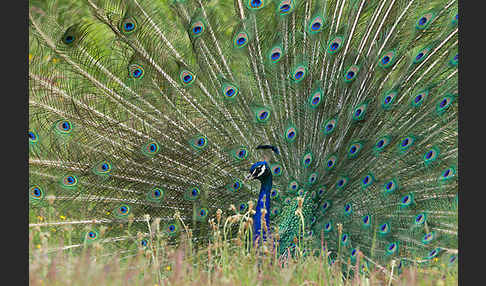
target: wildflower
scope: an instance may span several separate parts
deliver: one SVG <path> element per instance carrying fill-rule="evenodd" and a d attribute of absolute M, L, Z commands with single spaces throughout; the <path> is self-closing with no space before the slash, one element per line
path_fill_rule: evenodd
<path fill-rule="evenodd" d="M 53 58 L 52 61 L 55 65 L 59 60 L 57 58 Z"/>
<path fill-rule="evenodd" d="M 36 246 L 37 249 L 40 249 L 41 247 L 40 243 L 39 245 L 38 243 Z"/>
<path fill-rule="evenodd" d="M 171 266 L 169 264 L 166 268 L 167 271 L 170 271 L 171 270 Z"/>
<path fill-rule="evenodd" d="M 37 216 L 38 220 L 43 221 L 44 218 L 41 216 Z"/>
<path fill-rule="evenodd" d="M 67 219 L 66 218 L 65 216 L 61 215 L 60 214 L 60 218 L 63 220 Z"/>
<path fill-rule="evenodd" d="M 29 53 L 29 63 L 30 63 L 33 57 L 33 55 Z"/>

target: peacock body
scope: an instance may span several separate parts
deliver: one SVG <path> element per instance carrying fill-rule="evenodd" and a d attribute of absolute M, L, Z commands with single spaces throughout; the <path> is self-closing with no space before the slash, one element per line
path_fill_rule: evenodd
<path fill-rule="evenodd" d="M 97 241 L 119 250 L 147 244 L 147 214 L 163 228 L 170 243 L 177 243 L 185 226 L 191 229 L 194 244 L 204 245 L 208 239 L 208 218 L 214 217 L 218 208 L 230 216 L 232 204 L 238 213 L 245 214 L 255 201 L 254 235 L 277 234 L 280 254 L 300 247 L 296 241 L 304 239 L 307 251 L 322 250 L 323 245 L 333 256 L 339 249 L 354 259 L 358 249 L 371 261 L 379 263 L 392 259 L 423 263 L 444 254 L 453 262 L 457 251 L 457 107 L 458 21 L 456 1 L 336 0 L 327 1 L 263 0 L 208 1 L 196 0 L 154 1 L 86 0 L 90 15 L 60 22 L 49 6 L 46 13 L 29 12 L 31 48 L 36 54 L 29 61 L 29 171 L 30 225 L 39 227 L 71 225 L 74 245 Z M 52 207 L 61 215 L 40 221 L 35 218 Z M 125 234 L 126 225 L 137 228 L 143 235 Z"/>

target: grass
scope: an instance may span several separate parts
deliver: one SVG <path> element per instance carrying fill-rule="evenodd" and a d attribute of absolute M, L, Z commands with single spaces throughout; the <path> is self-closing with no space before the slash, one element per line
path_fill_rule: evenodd
<path fill-rule="evenodd" d="M 392 260 L 384 267 L 378 266 L 367 260 L 360 253 L 357 260 L 353 263 L 345 256 L 330 263 L 329 253 L 323 251 L 305 256 L 297 247 L 295 256 L 285 259 L 277 256 L 272 245 L 266 242 L 259 248 L 249 248 L 247 241 L 251 227 L 250 220 L 238 214 L 224 219 L 218 214 L 215 219 L 210 219 L 211 236 L 206 245 L 198 248 L 191 243 L 191 230 L 184 226 L 180 234 L 180 242 L 177 246 L 168 244 L 168 239 L 156 225 L 147 218 L 147 224 L 150 235 L 148 245 L 125 249 L 112 247 L 105 241 L 96 241 L 90 244 L 76 245 L 67 249 L 59 250 L 66 246 L 61 239 L 70 228 L 59 227 L 54 228 L 40 227 L 30 228 L 30 254 L 29 273 L 30 285 L 195 285 L 390 285 L 457 285 L 457 263 L 450 265 L 437 260 L 427 267 L 416 265 L 404 266 L 398 274 L 396 262 Z M 229 224 L 233 224 L 241 230 L 235 238 L 227 236 Z"/>

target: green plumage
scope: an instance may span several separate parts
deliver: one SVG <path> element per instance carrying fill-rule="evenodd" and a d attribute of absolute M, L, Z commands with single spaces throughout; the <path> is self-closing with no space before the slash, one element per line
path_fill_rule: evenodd
<path fill-rule="evenodd" d="M 248 211 L 248 201 L 257 199 L 259 183 L 243 180 L 251 165 L 262 159 L 262 153 L 254 148 L 262 143 L 279 147 L 280 154 L 265 157 L 273 175 L 272 209 L 270 231 L 274 237 L 278 228 L 280 254 L 297 249 L 313 254 L 325 244 L 333 259 L 339 251 L 354 259 L 358 248 L 371 262 L 384 263 L 391 258 L 422 263 L 443 254 L 457 252 L 457 51 L 457 3 L 453 1 L 293 1 L 243 0 L 211 2 L 197 0 L 183 1 L 86 1 L 92 15 L 60 22 L 54 10 L 47 9 L 46 15 L 30 11 L 31 49 L 29 111 L 30 226 L 62 225 L 71 221 L 76 244 L 95 240 L 109 245 L 116 251 L 140 242 L 140 236 L 124 233 L 128 223 L 147 238 L 146 213 L 164 229 L 170 243 L 176 244 L 187 226 L 196 245 L 203 246 L 209 239 L 208 218 L 214 218 L 219 208 L 225 217 L 235 213 L 229 209 L 232 204 L 242 215 Z M 53 208 L 68 220 L 52 219 L 38 223 L 36 216 L 44 214 L 46 207 Z"/>

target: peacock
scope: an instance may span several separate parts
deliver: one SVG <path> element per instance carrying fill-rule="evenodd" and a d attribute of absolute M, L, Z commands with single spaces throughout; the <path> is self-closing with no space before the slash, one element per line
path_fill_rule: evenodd
<path fill-rule="evenodd" d="M 458 121 L 458 1 L 390 0 L 377 1 L 363 0 L 169 0 L 86 0 L 75 4 L 85 7 L 86 15 L 75 9 L 60 14 L 54 1 L 43 3 L 44 10 L 31 6 L 29 13 L 29 227 L 71 226 L 72 247 L 84 246 L 96 241 L 119 252 L 148 245 L 147 220 L 163 229 L 168 243 L 176 245 L 189 228 L 193 245 L 204 246 L 210 238 L 209 223 L 216 215 L 250 214 L 253 222 L 251 233 L 254 240 L 273 241 L 282 256 L 304 248 L 306 254 L 326 250 L 333 260 L 338 250 L 354 262 L 359 251 L 372 263 L 427 263 L 439 258 L 452 263 L 457 259 L 458 149 L 457 137 Z M 126 235 L 126 225 L 139 230 L 140 235 Z M 46 215 L 48 208 L 54 208 L 57 215 Z"/>

